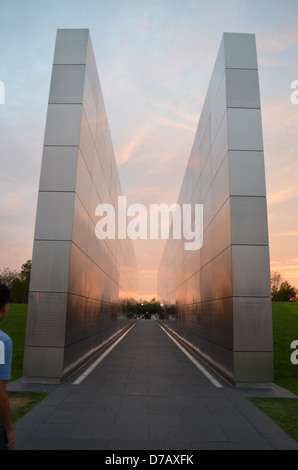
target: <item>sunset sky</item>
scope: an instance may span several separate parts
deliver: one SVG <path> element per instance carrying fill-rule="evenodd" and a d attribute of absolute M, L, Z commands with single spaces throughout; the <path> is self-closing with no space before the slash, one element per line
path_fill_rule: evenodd
<path fill-rule="evenodd" d="M 298 287 L 298 106 L 291 102 L 291 83 L 298 78 L 298 1 L 292 0 L 152 0 L 0 0 L 0 80 L 5 84 L 5 104 L 0 104 L 0 156 L 1 160 L 0 213 L 0 269 L 7 267 L 18 270 L 27 259 L 31 259 L 44 134 L 56 32 L 58 28 L 86 28 L 90 30 L 123 192 L 128 198 L 128 203 L 176 203 L 220 42 L 224 32 L 256 33 L 263 123 L 270 247 L 271 270 L 280 272 L 285 280 Z M 139 284 L 139 296 L 143 298 L 156 296 L 157 273 L 164 241 L 136 241 L 135 246 L 140 275 Z"/>

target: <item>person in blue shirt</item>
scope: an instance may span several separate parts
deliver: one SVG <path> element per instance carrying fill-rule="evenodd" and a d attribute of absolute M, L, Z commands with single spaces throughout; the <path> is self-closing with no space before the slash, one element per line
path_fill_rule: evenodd
<path fill-rule="evenodd" d="M 0 330 L 0 450 L 14 450 L 15 441 L 14 430 L 10 410 L 10 406 L 6 390 L 6 383 L 9 379 L 10 381 L 12 357 L 12 341 L 9 336 Z M 4 319 L 8 312 L 9 305 L 10 291 L 8 287 L 0 283 L 0 322 Z"/>

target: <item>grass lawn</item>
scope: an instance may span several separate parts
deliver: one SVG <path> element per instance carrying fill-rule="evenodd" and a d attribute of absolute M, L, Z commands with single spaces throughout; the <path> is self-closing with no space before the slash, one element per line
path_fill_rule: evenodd
<path fill-rule="evenodd" d="M 288 398 L 255 398 L 250 400 L 278 425 L 283 429 L 291 436 L 298 441 L 298 399 Z"/>
<path fill-rule="evenodd" d="M 13 423 L 15 423 L 48 395 L 47 393 L 35 392 L 7 392 L 8 398 L 9 398 L 12 418 Z"/>

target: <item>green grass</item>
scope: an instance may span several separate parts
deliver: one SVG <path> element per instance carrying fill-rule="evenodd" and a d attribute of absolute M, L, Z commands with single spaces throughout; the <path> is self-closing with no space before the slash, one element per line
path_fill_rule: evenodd
<path fill-rule="evenodd" d="M 26 401 L 25 405 L 21 403 L 13 410 L 12 415 L 12 420 L 14 424 L 20 419 L 49 394 L 41 392 L 7 392 L 8 398 L 12 400 L 19 399 Z"/>
<path fill-rule="evenodd" d="M 278 425 L 292 437 L 298 441 L 298 399 L 288 398 L 254 398 L 249 400 L 268 416 Z"/>

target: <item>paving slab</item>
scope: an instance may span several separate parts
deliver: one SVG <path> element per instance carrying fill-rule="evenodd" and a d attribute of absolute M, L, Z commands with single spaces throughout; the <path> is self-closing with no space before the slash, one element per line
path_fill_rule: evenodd
<path fill-rule="evenodd" d="M 214 386 L 165 333 L 156 320 L 139 320 L 132 329 L 80 384 L 74 383 L 83 370 L 62 385 L 24 384 L 21 379 L 9 385 L 10 390 L 45 390 L 50 394 L 15 425 L 17 450 L 83 450 L 88 449 L 109 450 L 222 450 L 254 449 L 259 450 L 298 450 L 298 442 L 289 436 L 247 399 L 257 391 L 236 389 L 219 378 L 221 389 Z M 278 389 L 274 387 L 273 394 L 277 395 Z M 264 390 L 261 395 L 266 396 Z"/>

